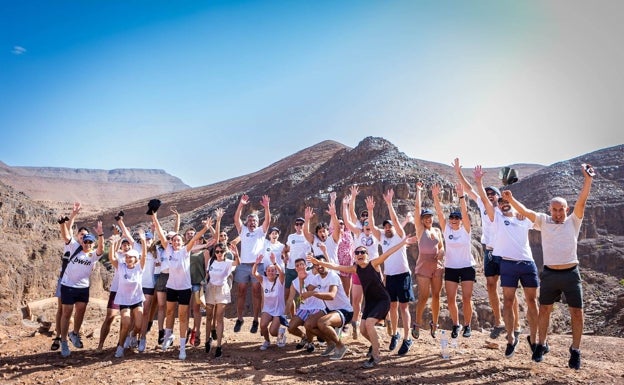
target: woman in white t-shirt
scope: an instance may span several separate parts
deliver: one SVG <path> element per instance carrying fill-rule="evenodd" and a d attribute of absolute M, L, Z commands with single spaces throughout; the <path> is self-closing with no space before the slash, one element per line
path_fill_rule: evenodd
<path fill-rule="evenodd" d="M 277 262 L 275 254 L 271 253 L 270 258 L 271 265 L 265 267 L 265 273 L 263 276 L 257 272 L 257 266 L 263 262 L 264 255 L 260 254 L 257 258 L 252 268 L 252 273 L 261 284 L 263 295 L 263 305 L 260 320 L 260 334 L 264 337 L 264 341 L 260 349 L 265 351 L 270 345 L 270 336 L 278 337 L 280 325 L 280 316 L 285 313 L 285 302 L 284 295 L 285 275 L 281 267 Z M 284 345 L 278 345 L 280 348 Z"/>
<path fill-rule="evenodd" d="M 448 308 L 453 323 L 451 338 L 456 338 L 461 328 L 459 321 L 458 309 L 456 299 L 459 284 L 461 283 L 464 322 L 463 323 L 463 337 L 470 337 L 471 333 L 472 301 L 473 286 L 476 279 L 475 261 L 471 252 L 471 226 L 467 210 L 467 203 L 462 184 L 458 183 L 455 188 L 459 199 L 461 211 L 452 211 L 449 215 L 448 224 L 444 216 L 442 206 L 439 199 L 440 191 L 440 186 L 436 184 L 432 187 L 433 198 L 440 225 L 443 230 L 445 245 L 445 289 L 447 296 Z"/>
<path fill-rule="evenodd" d="M 142 246 L 141 254 L 135 249 L 131 249 L 118 255 L 115 251 L 119 246 L 119 239 L 113 239 L 113 243 L 110 249 L 109 259 L 111 264 L 117 271 L 119 279 L 118 284 L 118 290 L 114 302 L 119 306 L 121 318 L 119 339 L 115 354 L 116 359 L 124 356 L 124 349 L 130 347 L 126 339 L 132 327 L 135 336 L 140 336 L 143 319 L 143 302 L 145 299 L 142 288 L 142 282 L 146 258 L 146 250 L 145 235 L 143 231 L 140 231 L 140 242 Z"/>
<path fill-rule="evenodd" d="M 222 357 L 222 341 L 224 329 L 224 316 L 225 306 L 231 302 L 231 290 L 230 281 L 228 278 L 240 263 L 239 255 L 234 253 L 234 261 L 225 257 L 226 253 L 229 253 L 226 243 L 219 242 L 214 247 L 214 258 L 210 259 L 206 266 L 206 272 L 207 284 L 205 292 L 206 301 L 206 323 L 207 327 L 213 324 L 213 317 L 216 333 L 216 343 L 215 358 Z M 205 352 L 210 353 L 212 338 L 208 338 L 205 344 Z"/>

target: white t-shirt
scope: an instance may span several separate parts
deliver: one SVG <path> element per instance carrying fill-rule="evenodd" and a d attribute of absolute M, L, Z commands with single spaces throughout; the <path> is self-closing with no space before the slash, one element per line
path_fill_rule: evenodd
<path fill-rule="evenodd" d="M 318 287 L 317 276 L 309 272 L 301 284 L 299 277 L 295 278 L 292 282 L 292 285 L 295 289 L 300 296 L 302 293 L 307 291 L 307 287 L 311 285 L 317 287 Z M 321 299 L 312 296 L 307 298 L 300 303 L 299 310 L 325 310 L 325 305 Z"/>
<path fill-rule="evenodd" d="M 220 286 L 227 282 L 228 277 L 234 269 L 233 262 L 234 261 L 226 259 L 222 261 L 215 260 L 207 266 L 207 275 L 210 277 L 209 282 L 211 285 Z"/>
<path fill-rule="evenodd" d="M 169 272 L 169 268 L 168 259 L 165 252 L 165 248 L 159 247 L 157 249 L 158 258 L 160 261 L 161 265 L 159 268 L 159 273 L 164 273 L 168 274 Z"/>
<path fill-rule="evenodd" d="M 490 221 L 488 216 L 483 202 L 480 197 L 477 197 L 476 202 L 480 211 L 482 226 L 482 230 L 481 243 L 486 245 L 488 247 L 493 247 L 495 232 L 493 222 Z M 494 207 L 494 211 L 500 213 L 499 207 Z M 487 204 L 491 204 L 489 200 Z"/>
<path fill-rule="evenodd" d="M 266 234 L 261 226 L 257 227 L 253 231 L 249 230 L 247 226 L 243 225 L 241 228 L 240 237 L 241 250 L 240 255 L 240 263 L 255 263 L 256 257 L 263 252 L 264 242 Z"/>
<path fill-rule="evenodd" d="M 331 286 L 337 286 L 337 292 L 335 298 L 332 300 L 325 300 L 324 302 L 329 310 L 337 310 L 339 309 L 349 311 L 353 311 L 349 298 L 346 295 L 339 275 L 333 271 L 329 271 L 325 278 L 324 278 L 317 274 L 317 281 L 316 281 L 319 292 L 329 292 Z"/>
<path fill-rule="evenodd" d="M 544 265 L 560 265 L 574 263 L 579 263 L 577 252 L 577 245 L 582 219 L 573 214 L 567 217 L 563 224 L 554 223 L 551 216 L 543 213 L 537 213 L 534 225 L 535 229 L 541 231 L 543 256 L 543 261 Z"/>
<path fill-rule="evenodd" d="M 285 314 L 284 285 L 277 276 L 275 282 L 270 282 L 266 276 L 262 277 L 263 304 L 262 311 L 272 316 L 279 316 Z"/>
<path fill-rule="evenodd" d="M 276 262 L 280 267 L 284 271 L 284 264 L 282 258 L 282 253 L 285 246 L 284 244 L 278 241 L 274 243 L 267 239 L 265 239 L 264 250 L 264 257 L 262 262 L 265 267 L 271 265 L 272 263 L 270 259 L 271 253 L 273 253 L 275 257 Z"/>
<path fill-rule="evenodd" d="M 61 284 L 67 287 L 80 288 L 88 288 L 90 285 L 90 275 L 95 266 L 95 264 L 101 257 L 101 255 L 98 256 L 95 249 L 87 253 L 83 251 L 78 252 L 69 262 L 61 280 Z M 79 246 L 78 242 L 72 239 L 69 244 L 75 244 Z M 76 250 L 76 246 L 72 246 L 72 250 Z"/>
<path fill-rule="evenodd" d="M 397 275 L 409 272 L 409 266 L 407 258 L 406 247 L 403 246 L 387 258 L 384 263 L 384 275 Z M 381 245 L 383 253 L 399 243 L 404 239 L 395 233 L 392 238 L 387 238 L 383 233 Z"/>
<path fill-rule="evenodd" d="M 287 243 L 290 249 L 289 254 L 289 259 L 286 267 L 289 269 L 295 269 L 295 261 L 300 258 L 306 259 L 306 253 L 310 250 L 311 246 L 303 234 L 294 233 L 289 235 L 287 239 Z"/>
<path fill-rule="evenodd" d="M 327 250 L 328 262 L 336 264 L 339 264 L 337 253 L 339 244 L 341 243 L 342 239 L 340 239 L 337 243 L 330 234 L 324 242 Z M 312 251 L 315 256 L 324 255 L 322 251 L 319 246 L 319 245 L 323 243 L 315 234 L 314 237 L 314 242 L 312 245 Z"/>
<path fill-rule="evenodd" d="M 169 269 L 169 275 L 166 287 L 175 290 L 186 290 L 192 288 L 190 273 L 190 254 L 184 245 L 179 250 L 174 251 L 171 245 L 168 245 L 164 253 Z"/>
<path fill-rule="evenodd" d="M 362 246 L 366 247 L 368 252 L 369 258 L 371 261 L 379 256 L 379 240 L 374 236 L 372 232 L 367 236 L 363 230 L 354 240 L 354 248 Z"/>
<path fill-rule="evenodd" d="M 145 300 L 142 290 L 141 280 L 142 282 L 143 271 L 138 261 L 132 269 L 128 267 L 126 263 L 119 263 L 118 266 L 119 284 L 117 294 L 116 294 L 114 303 L 120 305 L 127 305 L 127 306 L 136 304 Z"/>
<path fill-rule="evenodd" d="M 155 287 L 154 276 L 155 264 L 156 260 L 151 252 L 147 252 L 143 275 L 142 286 L 143 288 L 147 288 L 151 289 Z"/>
<path fill-rule="evenodd" d="M 519 220 L 514 216 L 508 217 L 499 212 L 495 212 L 495 218 L 494 222 L 496 235 L 495 236 L 493 248 L 493 255 L 508 259 L 519 261 L 534 261 L 529 243 L 528 234 L 529 229 L 533 228 L 533 224 L 529 219 Z"/>
<path fill-rule="evenodd" d="M 444 231 L 444 237 L 446 246 L 445 253 L 445 267 L 457 269 L 474 266 L 476 264 L 471 252 L 471 236 L 461 224 L 458 230 L 454 230 L 447 224 Z"/>

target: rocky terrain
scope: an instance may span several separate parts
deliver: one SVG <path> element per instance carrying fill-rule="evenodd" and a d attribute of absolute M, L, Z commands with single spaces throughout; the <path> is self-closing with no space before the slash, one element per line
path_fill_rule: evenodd
<path fill-rule="evenodd" d="M 552 323 L 553 341 L 559 345 L 544 365 L 530 364 L 525 350 L 521 360 L 501 360 L 502 347 L 493 348 L 484 334 L 476 333 L 462 350 L 467 353 L 448 363 L 437 360 L 437 342 L 427 336 L 413 353 L 401 358 L 395 356 L 377 370 L 360 372 L 359 365 L 366 347 L 358 342 L 353 350 L 357 353 L 344 362 L 330 364 L 319 357 L 301 362 L 297 351 L 284 355 L 271 351 L 257 355 L 257 336 L 242 333 L 227 337 L 232 349 L 221 362 L 208 360 L 218 371 L 204 371 L 206 359 L 201 351 L 194 352 L 185 363 L 171 362 L 169 355 L 156 350 L 145 355 L 137 355 L 121 363 L 114 360 L 110 349 L 99 355 L 88 349 L 94 347 L 102 315 L 95 305 L 85 327 L 88 348 L 64 362 L 47 350 L 49 343 L 46 332 L 36 333 L 41 321 L 52 320 L 54 308 L 41 308 L 38 314 L 27 314 L 25 304 L 49 297 L 54 291 L 61 247 L 55 218 L 70 211 L 71 203 L 57 191 L 69 185 L 49 182 L 50 196 L 30 197 L 12 183 L 28 176 L 8 176 L 7 167 L 0 167 L 0 263 L 7 268 L 0 278 L 0 373 L 6 381 L 17 383 L 78 383 L 111 382 L 130 368 L 156 368 L 148 377 L 128 377 L 128 383 L 160 383 L 169 371 L 192 371 L 197 377 L 173 377 L 180 383 L 233 381 L 238 384 L 279 381 L 289 384 L 363 382 L 378 380 L 391 383 L 564 383 L 623 383 L 622 368 L 609 366 L 622 351 L 621 339 L 608 337 L 624 337 L 624 287 L 621 280 L 624 273 L 624 237 L 621 216 L 624 212 L 624 202 L 621 198 L 624 186 L 624 146 L 619 145 L 545 167 L 529 164 L 511 165 L 520 171 L 520 181 L 510 187 L 516 197 L 532 209 L 545 211 L 550 197 L 560 195 L 574 203 L 582 182 L 580 163 L 592 163 L 597 171 L 581 232 L 579 247 L 586 304 L 585 349 L 591 354 L 587 359 L 587 372 L 575 373 L 566 368 L 569 320 L 565 306 L 555 306 Z M 134 229 L 147 226 L 146 201 L 156 196 L 164 202 L 159 212 L 165 228 L 172 223 L 169 208 L 174 207 L 182 214 L 182 226 L 200 226 L 201 221 L 218 207 L 226 209 L 225 219 L 232 218 L 241 193 L 251 196 L 251 209 L 260 210 L 259 199 L 264 194 L 271 196 L 271 215 L 285 238 L 306 206 L 317 208 L 317 220 L 326 220 L 325 208 L 331 192 L 336 191 L 340 200 L 350 185 L 357 183 L 362 191 L 357 201 L 358 210 L 364 207 L 363 196 L 372 195 L 376 199 L 375 221 L 380 224 L 388 215 L 381 194 L 390 187 L 395 191 L 395 207 L 401 219 L 414 208 L 414 182 L 421 180 L 428 186 L 437 181 L 444 189 L 443 204 L 448 208 L 457 203 L 453 198 L 454 171 L 447 165 L 409 158 L 391 143 L 381 138 L 368 137 L 353 149 L 329 140 L 308 148 L 252 174 L 201 187 L 170 192 L 154 192 L 139 200 L 129 199 L 129 190 L 120 190 L 125 200 L 113 205 L 94 206 L 78 219 L 78 225 L 93 226 L 98 219 L 103 220 L 107 231 L 117 210 L 124 209 L 127 222 Z M 475 309 L 472 325 L 475 330 L 488 329 L 492 323 L 482 274 L 478 274 L 474 295 Z M 111 273 L 98 263 L 92 286 L 92 298 L 105 298 Z M 475 255 L 480 256 L 477 205 L 471 204 Z M 531 233 L 531 243 L 537 262 L 541 261 L 539 232 Z M 448 311 L 443 303 L 440 326 L 449 329 Z M 498 169 L 488 170 L 487 184 L 497 184 Z M 120 182 L 82 181 L 65 183 L 89 183 L 101 187 Z M 235 231 L 230 219 L 223 224 L 233 237 Z M 331 369 L 331 378 L 322 377 L 323 369 Z M 418 251 L 410 249 L 412 267 Z M 433 204 L 427 191 L 424 206 Z M 231 307 L 226 314 L 230 323 L 233 312 Z M 470 164 L 464 172 L 470 178 Z M 408 223 L 406 229 L 411 232 L 414 226 Z"/>

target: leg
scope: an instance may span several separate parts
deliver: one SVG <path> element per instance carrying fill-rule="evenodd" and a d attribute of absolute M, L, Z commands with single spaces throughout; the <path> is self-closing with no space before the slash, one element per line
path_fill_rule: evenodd
<path fill-rule="evenodd" d="M 63 304 L 62 306 L 61 296 L 57 297 L 57 309 L 55 317 L 55 329 L 56 337 L 60 337 L 61 335 L 61 329 L 62 309 Z"/>
<path fill-rule="evenodd" d="M 520 318 L 519 303 L 517 299 L 518 298 L 514 296 L 513 310 L 514 318 L 514 324 L 513 326 L 515 331 L 520 331 L 521 329 L 520 322 Z"/>
<path fill-rule="evenodd" d="M 431 294 L 432 300 L 431 305 L 432 317 L 432 321 L 433 325 L 437 328 L 439 318 L 440 306 L 440 301 L 441 291 L 443 283 L 443 279 L 442 275 L 434 275 L 431 279 Z"/>
<path fill-rule="evenodd" d="M 403 338 L 405 339 L 409 339 L 410 334 L 411 316 L 409 310 L 409 302 L 404 302 L 406 303 L 399 303 L 399 312 L 402 323 L 403 329 L 404 329 Z"/>
<path fill-rule="evenodd" d="M 69 325 L 71 316 L 74 309 L 74 305 L 69 305 L 63 304 L 62 306 L 61 329 L 61 339 L 63 342 L 67 342 L 67 338 L 69 330 Z"/>
<path fill-rule="evenodd" d="M 472 297 L 474 284 L 474 281 L 461 281 L 462 293 L 462 301 L 464 321 L 464 325 L 470 325 L 472 317 L 473 309 Z"/>
<path fill-rule="evenodd" d="M 265 341 L 269 341 L 270 343 L 269 326 L 274 318 L 269 314 L 264 312 L 261 314 L 260 323 L 260 333 L 264 339 Z"/>
<path fill-rule="evenodd" d="M 389 314 L 391 327 L 390 330 L 392 331 L 391 335 L 395 335 L 397 333 L 398 323 L 399 314 L 398 305 L 399 305 L 398 301 L 392 301 L 390 307 Z"/>
<path fill-rule="evenodd" d="M 105 318 L 101 326 L 100 333 L 99 343 L 97 349 L 99 351 L 103 350 L 104 343 L 110 331 L 111 324 L 114 320 L 119 314 L 119 310 L 108 308 Z"/>
<path fill-rule="evenodd" d="M 539 309 L 538 320 L 538 344 L 544 345 L 546 341 L 549 326 L 550 316 L 554 305 L 540 305 Z"/>
<path fill-rule="evenodd" d="M 456 297 L 458 289 L 458 285 L 457 282 L 449 281 L 445 281 L 445 287 L 447 298 L 447 304 L 450 315 L 454 326 L 459 325 L 458 306 L 457 308 Z"/>
<path fill-rule="evenodd" d="M 573 341 L 572 342 L 572 348 L 575 349 L 580 350 L 580 346 L 581 340 L 584 324 L 584 316 L 582 308 L 574 307 L 569 307 L 571 317 L 572 337 Z"/>
<path fill-rule="evenodd" d="M 536 341 L 538 322 L 538 317 L 537 294 L 537 288 L 533 287 L 524 287 L 523 289 L 527 305 L 527 319 L 529 324 L 530 334 L 530 341 Z"/>
<path fill-rule="evenodd" d="M 359 322 L 361 316 L 361 309 L 363 297 L 363 290 L 361 285 L 353 284 L 351 288 L 351 301 L 354 313 L 353 317 L 353 321 Z"/>
<path fill-rule="evenodd" d="M 418 290 L 418 297 L 416 305 L 416 315 L 415 320 L 416 324 L 420 326 L 423 325 L 423 314 L 426 307 L 429 296 L 429 293 L 431 289 L 431 279 L 419 275 L 417 276 Z M 436 321 L 434 324 L 438 323 Z"/>
<path fill-rule="evenodd" d="M 494 326 L 502 326 L 502 319 L 500 307 L 500 301 L 498 291 L 498 285 L 499 275 L 494 276 L 486 277 L 486 282 L 489 302 L 493 313 L 494 319 Z"/>
<path fill-rule="evenodd" d="M 130 328 L 131 318 L 130 313 L 130 309 L 125 308 L 120 312 L 121 316 L 120 323 L 120 332 L 117 346 L 123 347 Z"/>
<path fill-rule="evenodd" d="M 189 319 L 189 315 L 188 313 L 189 309 L 189 305 L 178 304 L 179 332 L 182 346 L 182 339 L 186 340 L 186 334 L 188 329 Z"/>
<path fill-rule="evenodd" d="M 242 321 L 243 320 L 243 316 L 246 297 L 247 291 L 247 283 L 237 283 L 237 319 Z"/>
<path fill-rule="evenodd" d="M 158 320 L 158 329 L 160 330 L 164 330 L 165 326 L 165 322 L 167 309 L 166 292 L 157 292 L 157 298 Z"/>
<path fill-rule="evenodd" d="M 146 336 L 148 324 L 151 319 L 149 316 L 152 306 L 153 295 L 149 295 L 145 294 L 145 299 L 142 310 L 143 309 L 145 309 L 141 312 L 144 313 L 141 317 L 142 320 L 140 333 L 139 333 L 141 338 L 145 338 Z"/>
<path fill-rule="evenodd" d="M 206 336 L 207 342 L 210 337 L 212 325 L 215 320 L 216 322 L 215 316 L 215 312 L 216 306 L 213 304 L 206 304 Z"/>
<path fill-rule="evenodd" d="M 374 318 L 367 318 L 364 322 L 362 329 L 362 334 L 371 342 L 372 350 L 372 354 L 373 358 L 377 360 L 380 359 L 380 348 L 379 341 L 377 333 L 375 326 L 379 320 Z"/>
<path fill-rule="evenodd" d="M 75 334 L 79 334 L 82 323 L 83 323 L 84 315 L 86 311 L 87 303 L 85 302 L 76 302 L 75 307 L 74 323 L 73 328 Z"/>
<path fill-rule="evenodd" d="M 262 306 L 262 299 L 263 301 L 262 292 L 262 288 L 260 283 L 256 281 L 256 282 L 252 283 L 252 294 L 253 320 L 258 322 L 258 320 Z"/>
<path fill-rule="evenodd" d="M 507 337 L 508 343 L 513 344 L 514 342 L 514 326 L 516 322 L 514 312 L 513 310 L 516 299 L 516 287 L 503 287 L 503 316 L 507 333 Z"/>
<path fill-rule="evenodd" d="M 224 316 L 225 304 L 216 304 L 215 309 L 215 313 L 214 317 L 215 321 L 215 326 L 217 333 L 217 347 L 221 347 L 224 329 Z"/>
<path fill-rule="evenodd" d="M 352 280 L 350 274 L 348 275 L 350 276 L 344 276 L 340 275 L 340 278 L 343 285 L 344 290 L 347 296 L 347 297 L 351 298 L 351 292 Z"/>

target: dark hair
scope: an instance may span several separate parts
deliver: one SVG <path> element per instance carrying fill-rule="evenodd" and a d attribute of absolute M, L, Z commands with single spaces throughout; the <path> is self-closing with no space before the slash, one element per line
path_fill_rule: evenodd
<path fill-rule="evenodd" d="M 90 233 L 89 229 L 87 227 L 83 226 L 79 227 L 81 228 L 78 228 L 77 232 L 79 233 L 80 232 L 83 230 L 84 230 L 88 233 Z"/>
<path fill-rule="evenodd" d="M 317 224 L 315 228 L 315 235 L 319 230 L 328 228 L 329 227 L 327 223 L 325 222 L 321 222 Z"/>
<path fill-rule="evenodd" d="M 298 258 L 294 261 L 296 265 L 299 261 L 306 263 L 306 262 L 304 258 Z"/>

